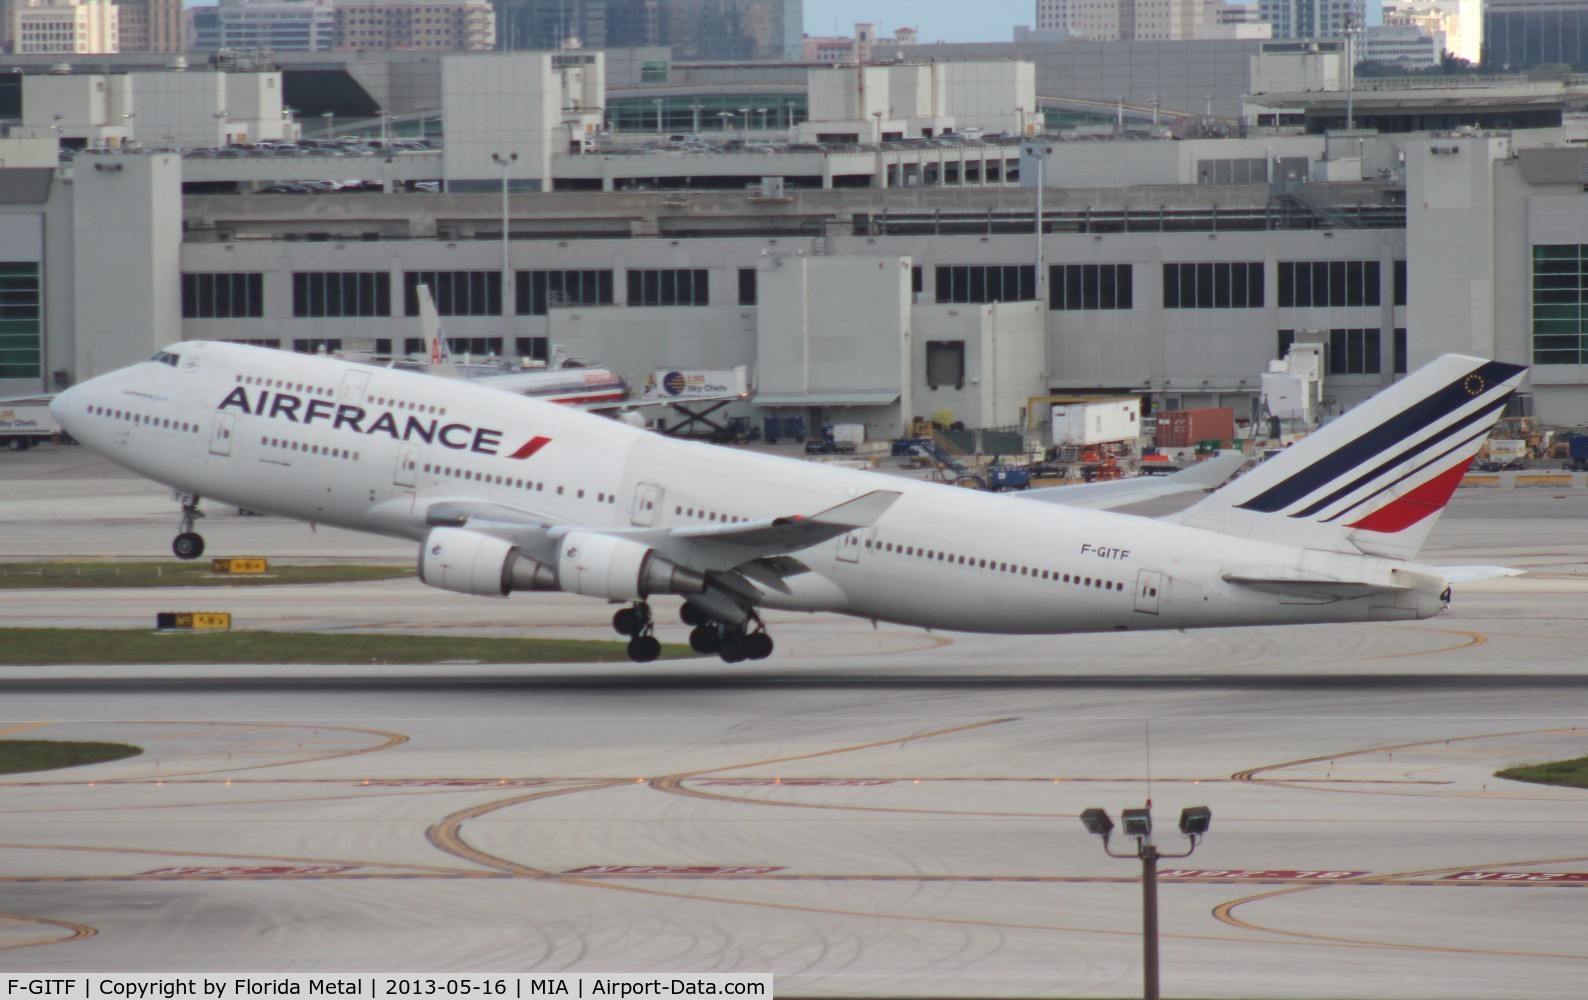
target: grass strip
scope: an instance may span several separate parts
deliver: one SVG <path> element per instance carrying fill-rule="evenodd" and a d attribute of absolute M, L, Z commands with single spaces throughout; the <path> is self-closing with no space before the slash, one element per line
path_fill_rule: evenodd
<path fill-rule="evenodd" d="M 137 630 L 0 628 L 0 666 L 181 664 L 291 664 L 358 665 L 488 663 L 579 663 L 628 662 L 624 641 L 498 638 L 460 636 L 216 630 L 165 632 Z M 663 645 L 662 658 L 695 656 L 686 645 Z"/>
<path fill-rule="evenodd" d="M 121 743 L 42 740 L 0 740 L 0 774 L 9 774 L 56 769 L 111 761 L 142 754 L 142 748 Z"/>
<path fill-rule="evenodd" d="M 359 582 L 413 577 L 416 570 L 412 566 L 368 565 L 300 565 L 272 566 L 268 574 L 212 574 L 209 560 L 196 560 L 189 562 L 100 562 L 80 561 L 58 562 L 0 562 L 0 589 L 228 586 L 254 586 Z"/>
<path fill-rule="evenodd" d="M 1588 756 L 1576 759 L 1510 768 L 1497 772 L 1496 777 L 1532 783 L 1581 788 L 1588 788 Z"/>

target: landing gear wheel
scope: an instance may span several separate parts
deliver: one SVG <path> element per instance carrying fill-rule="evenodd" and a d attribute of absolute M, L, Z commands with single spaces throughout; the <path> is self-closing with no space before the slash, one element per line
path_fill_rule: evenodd
<path fill-rule="evenodd" d="M 649 606 L 643 602 L 638 602 L 631 607 L 621 609 L 614 614 L 612 621 L 613 628 L 621 635 L 636 637 L 646 633 L 651 628 L 651 616 Z"/>
<path fill-rule="evenodd" d="M 774 647 L 773 641 L 769 635 L 764 632 L 756 632 L 744 637 L 746 657 L 752 660 L 763 660 L 770 656 Z"/>
<path fill-rule="evenodd" d="M 737 663 L 747 659 L 746 640 L 742 634 L 729 634 L 722 636 L 718 653 L 725 663 Z"/>
<path fill-rule="evenodd" d="M 706 614 L 692 604 L 685 602 L 680 608 L 680 618 L 683 623 L 693 627 L 698 627 L 706 624 L 710 621 Z"/>
<path fill-rule="evenodd" d="M 627 645 L 627 654 L 632 661 L 644 663 L 654 661 L 661 655 L 661 644 L 653 635 L 646 635 L 634 636 Z"/>
<path fill-rule="evenodd" d="M 184 531 L 174 539 L 172 547 L 174 553 L 179 559 L 190 560 L 199 558 L 205 550 L 205 541 L 199 534 L 189 531 Z"/>
<path fill-rule="evenodd" d="M 721 644 L 720 636 L 716 625 L 708 622 L 695 626 L 690 633 L 689 642 L 692 649 L 701 654 L 710 655 L 718 652 Z"/>

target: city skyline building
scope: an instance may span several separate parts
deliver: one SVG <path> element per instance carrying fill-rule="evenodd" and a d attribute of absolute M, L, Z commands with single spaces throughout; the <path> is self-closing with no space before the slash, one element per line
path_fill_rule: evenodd
<path fill-rule="evenodd" d="M 1261 18 L 1271 24 L 1274 39 L 1340 38 L 1345 36 L 1347 27 L 1361 28 L 1366 22 L 1366 0 L 1258 0 Z"/>

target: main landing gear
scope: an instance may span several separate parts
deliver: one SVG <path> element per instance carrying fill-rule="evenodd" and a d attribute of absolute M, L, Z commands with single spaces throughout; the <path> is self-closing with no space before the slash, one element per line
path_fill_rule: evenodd
<path fill-rule="evenodd" d="M 205 543 L 202 536 L 193 531 L 195 520 L 205 515 L 197 508 L 201 498 L 195 496 L 179 495 L 178 498 L 182 506 L 182 517 L 180 531 L 173 541 L 172 548 L 177 558 L 184 560 L 198 559 L 205 551 Z"/>
<path fill-rule="evenodd" d="M 714 621 L 693 605 L 686 602 L 680 611 L 684 624 L 692 626 L 689 639 L 692 650 L 705 655 L 718 655 L 727 663 L 765 659 L 773 653 L 774 644 L 761 619 L 752 608 L 744 625 Z M 654 637 L 654 622 L 650 607 L 646 602 L 640 601 L 614 612 L 612 623 L 616 632 L 629 638 L 627 653 L 631 660 L 642 663 L 657 660 L 661 651 L 660 642 Z"/>
<path fill-rule="evenodd" d="M 705 655 L 717 654 L 727 663 L 765 659 L 773 653 L 774 644 L 758 614 L 751 610 L 744 625 L 733 625 L 712 620 L 692 604 L 686 602 L 681 609 L 681 617 L 684 623 L 692 626 L 689 640 L 692 649 Z"/>
<path fill-rule="evenodd" d="M 618 610 L 613 617 L 613 627 L 620 634 L 630 637 L 627 647 L 628 656 L 635 662 L 651 662 L 659 657 L 661 650 L 660 642 L 653 636 L 654 625 L 649 604 L 637 601 L 633 606 Z"/>

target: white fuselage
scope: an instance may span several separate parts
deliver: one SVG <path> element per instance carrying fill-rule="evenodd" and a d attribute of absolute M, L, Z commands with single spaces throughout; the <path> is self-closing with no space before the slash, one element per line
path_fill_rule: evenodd
<path fill-rule="evenodd" d="M 1073 508 L 672 439 L 571 409 L 469 384 L 325 358 L 201 341 L 172 346 L 179 363 L 146 362 L 67 390 L 55 408 L 74 437 L 130 469 L 182 492 L 305 521 L 420 540 L 428 533 L 424 509 L 445 500 L 496 503 L 559 523 L 599 529 L 633 526 L 693 527 L 814 513 L 882 488 L 902 495 L 874 525 L 792 554 L 811 571 L 788 577 L 788 592 L 767 590 L 762 607 L 842 613 L 934 628 L 989 632 L 1042 633 L 1421 618 L 1441 611 L 1444 579 L 1432 566 L 1292 548 L 1139 517 Z M 1226 572 L 1248 566 L 1298 569 L 1350 579 L 1394 577 L 1405 589 L 1366 597 L 1296 599 L 1225 581 Z"/>

